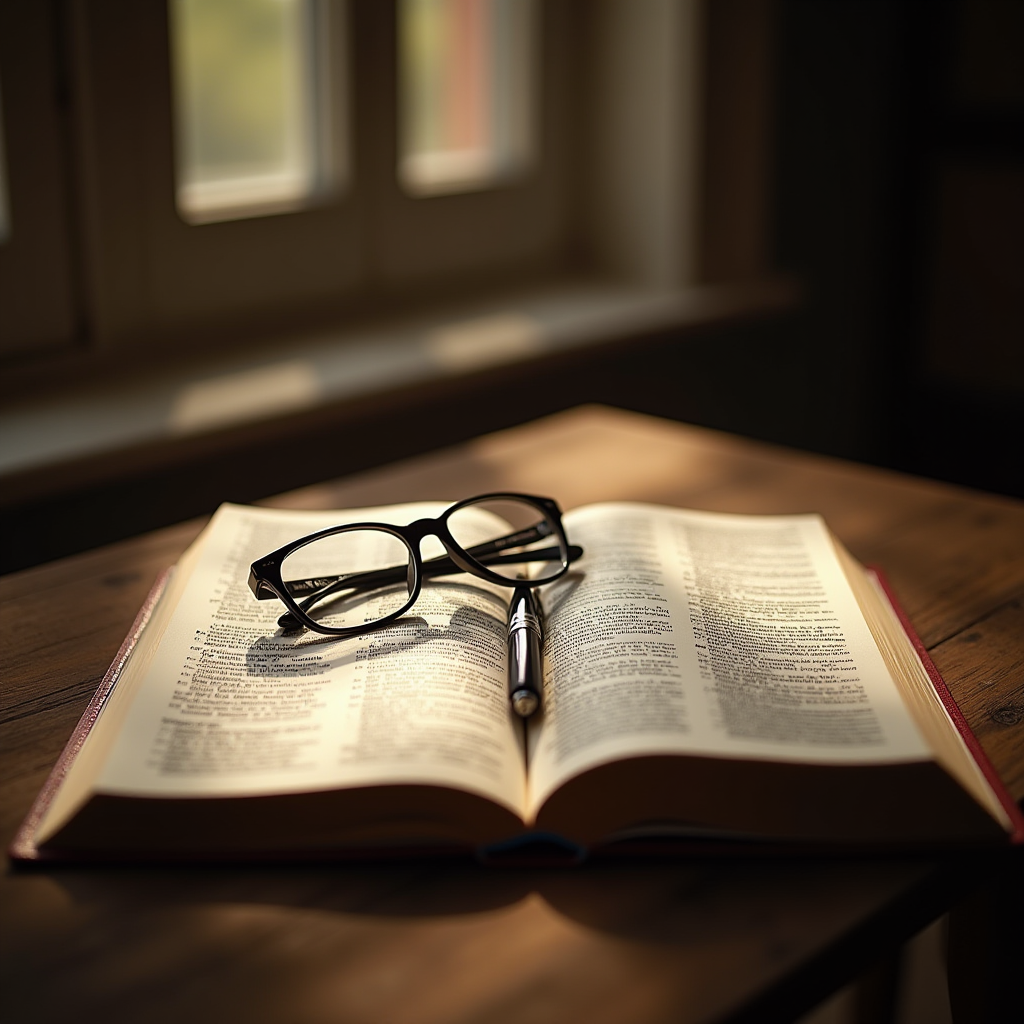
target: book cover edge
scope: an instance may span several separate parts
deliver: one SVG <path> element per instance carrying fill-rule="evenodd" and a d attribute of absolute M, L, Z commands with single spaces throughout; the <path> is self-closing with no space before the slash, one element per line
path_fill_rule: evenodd
<path fill-rule="evenodd" d="M 946 683 L 895 594 L 886 574 L 878 566 L 871 566 L 867 569 L 876 579 L 913 647 L 950 719 L 962 738 L 976 764 L 1010 819 L 1014 829 L 1009 835 L 1009 841 L 1014 844 L 1024 844 L 1024 812 L 1009 792 L 967 721 Z"/>
<path fill-rule="evenodd" d="M 14 862 L 38 862 L 45 859 L 35 841 L 39 825 L 97 720 L 100 713 L 144 631 L 165 589 L 173 570 L 169 568 L 160 573 L 136 615 L 133 623 L 88 705 L 8 848 L 8 855 Z"/>

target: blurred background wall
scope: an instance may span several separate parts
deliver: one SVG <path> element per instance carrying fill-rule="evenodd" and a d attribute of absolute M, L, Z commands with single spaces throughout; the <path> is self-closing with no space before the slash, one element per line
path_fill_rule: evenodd
<path fill-rule="evenodd" d="M 686 345 L 672 352 L 672 380 L 683 382 L 685 400 L 663 383 L 658 399 L 641 397 L 649 382 L 636 381 L 628 404 L 671 416 L 1007 494 L 1024 495 L 1024 4 L 1010 2 L 888 2 L 783 0 L 774 7 L 773 96 L 770 226 L 773 267 L 791 272 L 801 283 L 802 299 L 792 314 L 735 331 L 726 343 Z"/>
<path fill-rule="evenodd" d="M 224 351 L 236 355 L 302 328 L 315 333 L 325 324 L 372 323 L 382 308 L 411 315 L 437 301 L 456 302 L 491 295 L 502 269 L 501 287 L 540 287 L 569 276 L 622 285 L 612 272 L 619 252 L 637 249 L 633 267 L 643 294 L 779 283 L 769 301 L 740 302 L 733 314 L 640 322 L 595 332 L 594 342 L 430 381 L 405 383 L 229 432 L 35 466 L 10 473 L 1 502 L 5 568 L 19 567 L 211 510 L 220 499 L 252 500 L 335 473 L 354 471 L 586 401 L 598 401 L 1016 496 L 1024 493 L 1024 7 L 1018 0 L 706 0 L 580 3 L 539 0 L 560 44 L 548 46 L 543 141 L 562 163 L 530 184 L 541 213 L 511 216 L 532 225 L 518 251 L 485 208 L 443 199 L 428 209 L 457 211 L 426 226 L 422 244 L 375 250 L 375 266 L 438 262 L 430 231 L 488 237 L 490 257 L 440 277 L 421 276 L 400 295 L 381 286 L 335 307 L 316 299 L 269 306 L 266 288 L 241 276 L 234 286 L 243 312 L 250 288 L 259 323 L 239 331 L 227 315 L 192 313 L 186 346 L 164 325 L 159 357 L 95 342 L 116 333 L 93 294 L 121 287 L 132 310 L 133 238 L 142 231 L 132 203 L 153 183 L 126 165 L 99 201 L 84 203 L 61 171 L 108 145 L 155 149 L 169 195 L 172 158 L 140 107 L 119 123 L 82 109 L 76 89 L 75 31 L 100 25 L 112 70 L 99 80 L 109 91 L 167 92 L 167 73 L 141 67 L 135 42 L 164 16 L 162 4 L 85 1 L 50 4 L 39 56 L 52 64 L 53 139 L 36 134 L 34 164 L 12 157 L 11 136 L 25 137 L 20 96 L 27 38 L 11 4 L 0 25 L 0 94 L 7 129 L 12 240 L 18 240 L 19 206 L 53 188 L 70 213 L 37 220 L 70 267 L 64 343 L 26 349 L 5 341 L 3 404 L 17 412 L 122 378 L 128 391 L 139 365 L 153 378 L 202 360 L 219 333 L 235 335 Z M 394 47 L 380 41 L 395 24 L 358 0 L 349 9 L 358 43 L 353 61 L 385 84 L 355 107 L 356 135 L 394 164 L 394 139 L 374 124 L 374 104 L 395 102 Z M 391 187 L 370 176 L 375 190 L 341 213 L 324 251 L 341 267 L 352 255 L 332 247 Z M 641 64 L 594 71 L 600 32 L 634 36 Z M 105 285 L 88 218 L 117 227 L 110 250 L 128 253 Z M 701 159 L 664 153 L 662 127 L 687 122 Z M 148 235 L 149 257 L 158 263 L 186 232 L 167 200 L 168 233 Z M 0 299 L 14 309 L 13 242 L 0 250 Z M 659 58 L 658 25 L 688 37 Z M 289 267 L 301 256 L 285 232 L 275 249 Z M 59 304 L 57 286 L 29 296 L 32 304 Z M 655 18 L 647 38 L 633 23 L 641 7 Z M 646 208 L 672 211 L 672 223 L 644 222 Z M 607 211 L 617 203 L 635 218 L 618 224 Z M 633 93 L 626 114 L 613 101 Z"/>

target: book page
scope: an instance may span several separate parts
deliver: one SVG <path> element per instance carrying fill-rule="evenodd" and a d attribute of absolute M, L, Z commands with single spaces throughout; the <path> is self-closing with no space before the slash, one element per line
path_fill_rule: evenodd
<path fill-rule="evenodd" d="M 592 505 L 564 516 L 569 538 L 586 552 L 568 576 L 542 591 L 546 615 L 544 716 L 530 729 L 528 761 L 531 811 L 568 778 L 600 764 L 636 755 L 680 754 L 817 763 L 883 763 L 926 759 L 930 752 L 904 706 L 840 566 L 826 528 L 818 516 L 747 516 L 692 512 L 638 504 Z"/>
<path fill-rule="evenodd" d="M 425 583 L 415 607 L 396 624 L 368 636 L 345 640 L 309 632 L 288 636 L 275 623 L 285 609 L 278 600 L 256 601 L 247 585 L 249 563 L 293 539 L 344 521 L 337 512 L 300 512 L 223 505 L 215 516 L 149 663 L 96 785 L 104 793 L 143 796 L 216 796 L 284 793 L 365 785 L 434 784 L 482 794 L 521 815 L 524 795 L 522 730 L 510 718 L 505 679 L 507 593 L 463 574 Z M 346 520 L 403 523 L 438 514 L 446 505 L 433 504 L 356 510 Z"/>

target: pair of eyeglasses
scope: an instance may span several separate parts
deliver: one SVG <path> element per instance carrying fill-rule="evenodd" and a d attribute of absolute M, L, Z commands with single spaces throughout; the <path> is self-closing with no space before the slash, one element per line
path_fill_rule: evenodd
<path fill-rule="evenodd" d="M 410 610 L 420 595 L 423 581 L 464 572 L 502 586 L 539 586 L 561 578 L 583 550 L 568 543 L 557 503 L 551 499 L 514 493 L 493 493 L 470 498 L 450 506 L 440 517 L 420 519 L 406 526 L 367 522 L 340 525 L 300 538 L 253 562 L 248 584 L 256 599 L 280 599 L 288 610 L 277 622 L 284 629 L 304 628 L 323 634 L 352 638 L 389 625 Z M 421 548 L 428 537 L 436 553 L 424 558 Z"/>

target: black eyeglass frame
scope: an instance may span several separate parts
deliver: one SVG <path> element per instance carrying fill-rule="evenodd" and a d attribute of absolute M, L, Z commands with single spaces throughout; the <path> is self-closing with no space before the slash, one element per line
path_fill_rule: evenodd
<path fill-rule="evenodd" d="M 492 571 L 487 564 L 518 564 L 533 561 L 558 561 L 558 570 L 527 582 L 535 587 L 558 580 L 582 554 L 582 549 L 568 543 L 557 502 L 549 498 L 512 492 L 495 492 L 467 498 L 448 507 L 439 517 L 419 519 L 405 526 L 375 522 L 349 523 L 325 529 L 297 539 L 252 563 L 247 585 L 258 600 L 279 599 L 289 611 L 278 622 L 284 627 L 301 625 L 318 633 L 340 637 L 355 637 L 379 630 L 406 614 L 419 598 L 424 578 L 464 572 L 505 587 L 514 587 L 525 582 Z M 390 534 L 403 542 L 410 555 L 407 565 L 337 577 L 321 577 L 291 582 L 292 591 L 282 578 L 283 560 L 300 548 L 337 534 L 372 529 Z M 366 589 L 405 579 L 410 597 L 402 607 L 371 623 L 345 627 L 325 626 L 308 615 L 306 609 L 340 591 Z M 456 542 L 447 524 L 453 514 L 473 505 L 496 501 L 515 501 L 534 506 L 541 515 L 540 523 L 465 549 Z M 427 536 L 437 536 L 448 555 L 423 561 L 419 543 Z M 551 535 L 558 547 L 503 555 L 507 548 L 521 546 Z M 300 605 L 295 593 L 307 594 Z M 364 585 L 352 582 L 361 577 Z"/>

